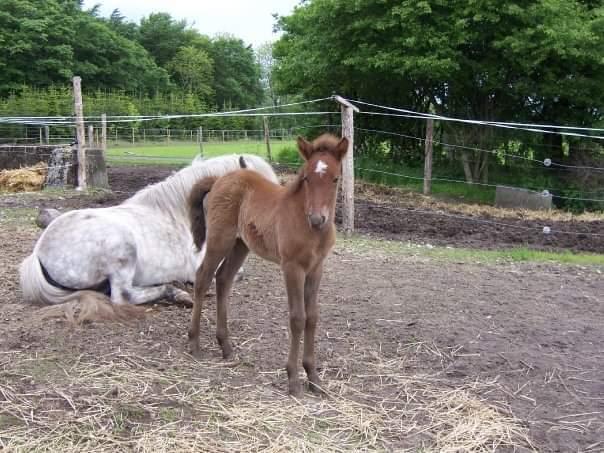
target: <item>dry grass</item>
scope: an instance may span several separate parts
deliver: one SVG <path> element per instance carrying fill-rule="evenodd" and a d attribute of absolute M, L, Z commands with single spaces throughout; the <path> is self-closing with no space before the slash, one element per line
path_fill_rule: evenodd
<path fill-rule="evenodd" d="M 285 379 L 281 371 L 257 374 L 238 364 L 221 362 L 198 362 L 185 355 L 174 353 L 169 360 L 146 359 L 119 351 L 103 357 L 80 357 L 69 362 L 60 357 L 37 357 L 31 354 L 11 352 L 0 355 L 0 447 L 8 451 L 171 451 L 269 451 L 419 451 L 492 451 L 500 446 L 534 449 L 527 436 L 528 430 L 502 406 L 490 404 L 479 395 L 497 388 L 494 382 L 472 382 L 456 387 L 435 376 L 403 374 L 402 370 L 414 352 L 408 349 L 395 359 L 386 360 L 376 351 L 358 352 L 359 357 L 339 357 L 334 360 L 335 367 L 323 370 L 326 395 L 321 398 L 308 395 L 299 401 L 278 392 Z M 366 359 L 361 371 L 357 368 L 362 358 Z M 442 354 L 436 347 L 429 353 Z"/>
<path fill-rule="evenodd" d="M 29 192 L 42 190 L 45 182 L 48 169 L 47 164 L 43 162 L 41 162 L 33 166 L 10 170 L 4 170 L 0 171 L 0 188 L 12 192 Z"/>
<path fill-rule="evenodd" d="M 574 221 L 587 222 L 604 220 L 604 213 L 590 212 L 579 214 L 553 209 L 548 211 L 543 210 L 539 211 L 522 209 L 500 208 L 486 205 L 462 203 L 451 201 L 444 201 L 407 190 L 380 185 L 358 182 L 354 185 L 356 194 L 369 200 L 381 202 L 387 201 L 394 204 L 403 205 L 410 204 L 416 208 L 434 210 L 439 210 L 484 218 L 512 218 L 522 220 L 531 220 L 540 221 L 544 220 L 563 221 Z"/>

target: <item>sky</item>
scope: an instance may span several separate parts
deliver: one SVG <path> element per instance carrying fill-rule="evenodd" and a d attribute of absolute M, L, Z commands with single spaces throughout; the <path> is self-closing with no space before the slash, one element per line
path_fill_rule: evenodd
<path fill-rule="evenodd" d="M 255 47 L 268 41 L 274 41 L 278 36 L 272 32 L 274 21 L 272 13 L 286 15 L 293 11 L 294 7 L 300 0 L 131 0 L 84 0 L 84 6 L 87 10 L 99 2 L 101 6 L 101 15 L 107 17 L 116 7 L 129 21 L 139 22 L 140 18 L 155 12 L 166 12 L 170 14 L 176 19 L 185 19 L 203 34 L 213 36 L 218 33 L 230 33 L 242 39 L 247 44 L 251 44 Z"/>

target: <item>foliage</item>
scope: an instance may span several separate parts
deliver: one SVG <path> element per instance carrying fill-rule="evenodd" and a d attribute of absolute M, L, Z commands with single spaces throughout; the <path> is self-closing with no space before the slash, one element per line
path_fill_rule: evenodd
<path fill-rule="evenodd" d="M 278 95 L 300 93 L 308 97 L 323 96 L 334 91 L 349 97 L 387 105 L 405 106 L 411 109 L 465 118 L 595 126 L 604 125 L 604 6 L 601 1 L 557 0 L 500 1 L 482 0 L 469 2 L 460 0 L 310 0 L 301 3 L 291 15 L 279 18 L 278 25 L 284 33 L 274 45 L 274 85 Z M 511 148 L 510 154 L 528 155 L 537 160 L 549 157 L 558 162 L 573 162 L 584 143 L 552 134 L 526 134 L 481 126 L 461 126 L 457 123 L 436 123 L 435 137 L 439 142 L 460 144 L 492 151 Z M 355 123 L 361 128 L 395 132 L 388 137 L 362 132 L 354 139 L 359 152 L 375 161 L 386 160 L 394 164 L 417 169 L 423 160 L 423 141 L 402 136 L 423 137 L 425 122 L 394 118 L 359 115 Z M 459 173 L 469 181 L 488 182 L 503 169 L 528 179 L 531 163 L 470 150 L 452 150 L 437 144 L 434 159 L 450 173 Z M 604 149 L 593 145 L 591 152 L 592 159 L 604 162 Z M 552 186 L 568 186 L 571 182 L 559 175 Z"/>
<path fill-rule="evenodd" d="M 252 48 L 244 44 L 242 40 L 228 35 L 222 35 L 213 40 L 210 51 L 214 62 L 215 74 L 215 82 L 214 86 L 216 99 L 216 103 L 219 107 L 236 106 L 244 108 L 258 105 L 262 99 L 263 93 L 260 84 L 260 71 Z"/>
<path fill-rule="evenodd" d="M 175 56 L 171 61 L 168 66 L 175 79 L 178 83 L 185 90 L 196 95 L 201 99 L 208 100 L 212 98 L 213 90 L 212 86 L 213 78 L 213 62 L 207 52 L 192 46 L 187 46 L 179 49 Z"/>
<path fill-rule="evenodd" d="M 73 75 L 81 75 L 85 90 L 106 90 L 127 92 L 136 97 L 158 92 L 165 96 L 175 92 L 179 96 L 195 95 L 197 104 L 207 107 L 245 107 L 258 104 L 263 98 L 258 65 L 253 50 L 236 37 L 223 36 L 212 40 L 191 27 L 186 20 L 177 20 L 166 13 L 154 13 L 142 19 L 139 24 L 127 20 L 116 8 L 108 18 L 99 17 L 98 5 L 87 11 L 82 9 L 82 2 L 67 0 L 0 0 L 0 96 L 15 96 L 25 85 L 37 89 L 68 84 Z"/>

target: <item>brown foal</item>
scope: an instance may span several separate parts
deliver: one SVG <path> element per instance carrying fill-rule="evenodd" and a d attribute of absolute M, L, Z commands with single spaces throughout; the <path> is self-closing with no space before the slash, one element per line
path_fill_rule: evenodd
<path fill-rule="evenodd" d="M 216 336 L 225 358 L 230 358 L 232 353 L 227 323 L 228 299 L 236 273 L 251 250 L 262 258 L 280 264 L 285 280 L 289 305 L 290 349 L 287 364 L 289 394 L 299 395 L 302 389 L 297 372 L 300 341 L 304 330 L 303 366 L 307 374 L 311 391 L 320 391 L 320 381 L 316 370 L 314 340 L 319 314 L 317 298 L 325 259 L 335 243 L 335 204 L 342 159 L 348 149 L 348 141 L 326 134 L 310 143 L 298 137 L 299 151 L 305 162 L 296 179 L 285 187 L 272 183 L 252 170 L 240 170 L 217 179 L 209 178 L 200 181 L 194 186 L 189 200 L 193 235 L 197 248 L 206 243 L 206 255 L 196 274 L 194 304 L 189 335 L 191 351 L 196 356 L 199 352 L 200 316 L 204 297 L 216 273 L 217 317 Z M 204 215 L 203 202 L 207 202 L 207 215 Z"/>

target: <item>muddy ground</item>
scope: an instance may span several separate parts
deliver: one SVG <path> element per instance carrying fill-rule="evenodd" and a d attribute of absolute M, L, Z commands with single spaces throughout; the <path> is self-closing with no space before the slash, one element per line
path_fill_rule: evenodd
<path fill-rule="evenodd" d="M 401 245 L 367 239 L 341 240 L 327 264 L 321 292 L 322 317 L 318 339 L 318 362 L 329 390 L 341 389 L 345 398 L 367 404 L 374 411 L 395 414 L 391 425 L 378 416 L 374 427 L 386 426 L 363 448 L 394 451 L 404 449 L 432 451 L 465 451 L 461 444 L 438 443 L 455 427 L 430 422 L 430 411 L 417 418 L 404 412 L 415 404 L 433 408 L 452 390 L 463 388 L 480 401 L 515 419 L 517 427 L 528 437 L 498 448 L 504 451 L 530 449 L 550 452 L 604 452 L 604 280 L 601 267 L 527 263 L 460 261 L 425 256 L 419 248 L 405 247 L 406 241 L 491 248 L 523 244 L 546 248 L 604 251 L 603 243 L 588 237 L 574 236 L 552 245 L 538 235 L 534 241 L 490 226 L 477 225 L 470 229 L 449 218 L 417 217 L 411 212 L 399 214 L 378 207 L 392 202 L 372 198 L 357 203 L 358 226 L 369 235 L 405 240 Z M 31 422 L 34 426 L 34 411 L 44 411 L 53 420 L 77 412 L 92 390 L 57 385 L 81 363 L 105 366 L 132 356 L 153 364 L 160 374 L 175 363 L 192 363 L 186 354 L 186 328 L 191 313 L 186 307 L 152 306 L 147 319 L 131 326 L 96 324 L 73 328 L 58 320 L 35 321 L 31 307 L 21 305 L 17 280 L 17 264 L 30 252 L 39 233 L 28 218 L 18 218 L 0 223 L 0 390 L 12 389 L 14 395 L 41 395 L 32 408 Z M 287 384 L 282 370 L 287 355 L 287 303 L 277 267 L 257 259 L 249 258 L 244 279 L 237 285 L 232 299 L 230 325 L 237 352 L 234 368 L 221 368 L 220 352 L 214 340 L 214 302 L 208 298 L 202 337 L 203 364 L 196 372 L 207 379 L 210 390 L 243 402 L 249 389 L 259 385 L 283 393 Z M 110 181 L 116 195 L 27 201 L 18 197 L 5 196 L 0 199 L 3 208 L 31 207 L 35 204 L 67 209 L 88 206 L 102 206 L 118 202 L 138 187 L 165 177 L 170 170 L 145 167 L 131 168 L 111 168 Z M 0 392 L 0 442 L 8 443 L 6 432 L 30 432 L 31 426 L 21 427 L 23 417 L 5 411 L 11 398 Z M 131 414 L 128 433 L 120 432 L 124 450 L 136 450 L 136 444 L 128 443 L 149 419 Z M 420 389 L 428 382 L 444 391 L 432 401 Z M 36 372 L 30 364 L 52 356 L 52 368 Z M 602 231 L 602 223 L 559 226 L 588 231 Z M 168 403 L 187 416 L 195 407 L 173 400 Z M 65 397 L 61 408 L 47 406 L 54 392 Z M 352 451 L 342 437 L 333 444 Z M 481 451 L 499 449 L 486 441 Z M 445 413 L 453 419 L 456 407 L 447 407 Z M 97 439 L 104 436 L 102 429 L 94 433 Z"/>

